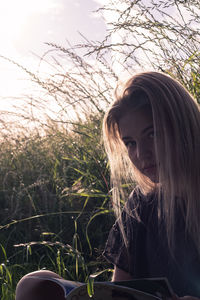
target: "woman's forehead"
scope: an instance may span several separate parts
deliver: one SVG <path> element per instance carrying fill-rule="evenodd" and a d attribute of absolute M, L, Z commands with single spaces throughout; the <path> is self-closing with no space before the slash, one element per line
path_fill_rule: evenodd
<path fill-rule="evenodd" d="M 144 133 L 147 128 L 153 127 L 153 120 L 151 110 L 149 107 L 144 107 L 137 110 L 132 109 L 132 110 L 127 111 L 123 114 L 119 120 L 118 124 L 121 137 L 136 136 Z"/>

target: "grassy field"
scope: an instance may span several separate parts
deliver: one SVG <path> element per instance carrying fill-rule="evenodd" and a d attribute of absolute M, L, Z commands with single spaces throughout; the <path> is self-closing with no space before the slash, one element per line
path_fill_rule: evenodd
<path fill-rule="evenodd" d="M 106 269 L 110 267 L 103 257 L 102 253 L 109 230 L 115 220 L 110 199 L 109 168 L 101 137 L 101 125 L 105 109 L 113 98 L 113 84 L 118 79 L 104 58 L 89 61 L 79 56 L 74 52 L 55 45 L 50 45 L 54 50 L 55 58 L 51 52 L 40 61 L 40 65 L 46 63 L 52 72 L 45 77 L 39 72 L 33 73 L 14 62 L 7 59 L 9 63 L 15 64 L 29 75 L 34 88 L 29 95 L 21 97 L 24 105 L 15 108 L 11 115 L 2 115 L 1 125 L 0 172 L 0 281 L 0 298 L 4 300 L 13 300 L 17 282 L 22 276 L 31 271 L 45 268 L 56 272 L 65 278 L 73 280 L 87 281 L 89 275 Z M 110 272 L 105 272 L 96 279 L 102 280 L 110 278 Z"/>
<path fill-rule="evenodd" d="M 16 284 L 20 277 L 30 271 L 45 268 L 56 272 L 68 279 L 86 281 L 89 274 L 100 271 L 109 267 L 107 263 L 102 257 L 102 253 L 109 229 L 114 221 L 110 200 L 109 173 L 106 156 L 101 141 L 101 113 L 88 117 L 85 121 L 74 124 L 72 129 L 49 127 L 47 131 L 41 135 L 33 132 L 28 135 L 21 135 L 16 138 L 8 139 L 1 145 L 0 172 L 1 179 L 0 184 L 1 201 L 0 254 L 1 260 L 0 271 L 1 299 L 10 300 L 14 298 Z M 111 273 L 104 273 L 99 279 L 108 279 Z"/>

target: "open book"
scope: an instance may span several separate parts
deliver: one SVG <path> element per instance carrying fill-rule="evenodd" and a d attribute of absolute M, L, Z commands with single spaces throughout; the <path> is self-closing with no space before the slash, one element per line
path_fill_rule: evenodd
<path fill-rule="evenodd" d="M 66 300 L 151 300 L 166 299 L 172 297 L 173 292 L 166 278 L 135 279 L 135 280 L 115 282 L 93 282 L 94 294 L 91 296 L 88 295 L 87 284 L 79 282 L 70 281 L 62 279 L 56 278 L 42 278 L 45 280 L 43 281 L 50 280 L 57 284 L 63 289 Z"/>

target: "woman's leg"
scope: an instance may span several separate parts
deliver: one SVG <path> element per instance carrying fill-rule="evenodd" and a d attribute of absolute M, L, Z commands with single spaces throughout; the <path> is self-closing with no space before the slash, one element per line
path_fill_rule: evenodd
<path fill-rule="evenodd" d="M 45 280 L 45 278 L 47 279 L 52 277 L 57 278 L 62 278 L 57 274 L 55 273 L 50 271 L 42 270 L 43 271 L 38 271 L 30 273 L 24 276 L 19 282 L 16 289 L 16 300 L 65 300 L 64 296 L 64 292 L 62 288 L 57 284 L 54 282 L 49 280 Z"/>

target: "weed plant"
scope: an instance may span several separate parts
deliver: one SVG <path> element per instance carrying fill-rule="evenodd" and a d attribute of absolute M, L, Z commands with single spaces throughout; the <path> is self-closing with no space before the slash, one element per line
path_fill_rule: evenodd
<path fill-rule="evenodd" d="M 14 139 L 7 140 L 1 149 L 1 175 L 1 195 L 0 199 L 1 211 L 1 224 L 0 237 L 2 245 L 1 252 L 0 278 L 2 299 L 14 299 L 14 292 L 16 284 L 22 275 L 34 270 L 46 268 L 56 272 L 67 279 L 73 280 L 86 281 L 90 274 L 108 267 L 101 255 L 109 229 L 114 220 L 112 210 L 110 206 L 110 192 L 107 160 L 101 142 L 101 114 L 97 114 L 87 118 L 87 120 L 74 124 L 72 129 L 49 127 L 45 134 L 30 134 L 26 136 L 21 135 Z"/>

